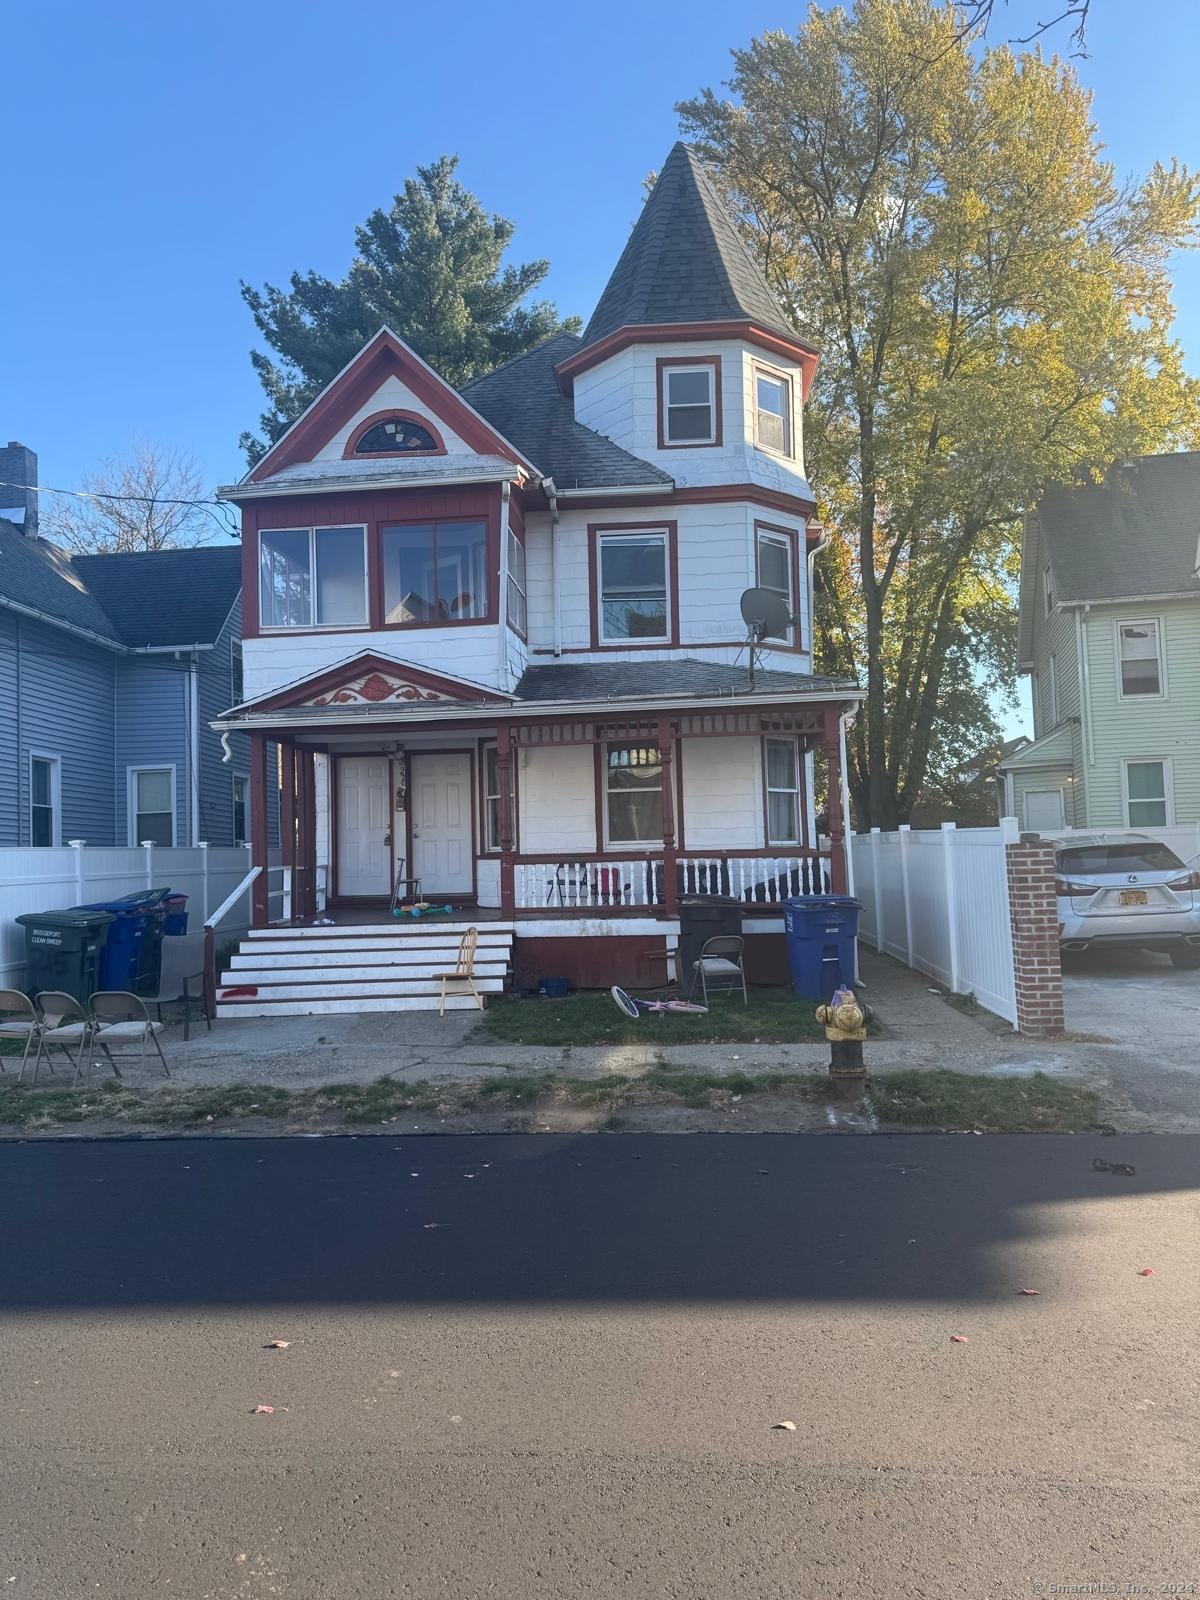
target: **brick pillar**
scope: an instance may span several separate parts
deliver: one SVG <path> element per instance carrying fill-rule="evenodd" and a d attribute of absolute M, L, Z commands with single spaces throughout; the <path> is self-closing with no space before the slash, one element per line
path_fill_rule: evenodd
<path fill-rule="evenodd" d="M 1065 1025 L 1055 881 L 1054 846 L 1036 834 L 1023 834 L 1018 842 L 1005 845 L 1008 883 L 1018 1032 L 1033 1037 L 1044 1037 L 1061 1032 Z"/>

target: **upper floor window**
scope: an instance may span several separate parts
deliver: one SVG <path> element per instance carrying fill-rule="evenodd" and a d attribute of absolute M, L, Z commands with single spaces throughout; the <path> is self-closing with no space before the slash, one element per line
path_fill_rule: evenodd
<path fill-rule="evenodd" d="M 756 561 L 758 586 L 769 590 L 778 595 L 794 617 L 796 609 L 796 534 L 792 530 L 756 525 Z M 767 640 L 775 639 L 785 646 L 794 647 L 800 643 L 794 621 L 780 634 L 766 636 Z"/>
<path fill-rule="evenodd" d="M 361 526 L 334 527 L 259 531 L 260 623 L 263 628 L 302 628 L 363 626 L 367 621 L 365 529 Z"/>
<path fill-rule="evenodd" d="M 600 532 L 595 535 L 595 582 L 594 645 L 669 643 L 672 637 L 670 581 L 670 536 L 667 529 L 631 532 Z"/>
<path fill-rule="evenodd" d="M 383 573 L 384 622 L 391 625 L 459 622 L 485 619 L 488 613 L 486 546 L 486 523 L 482 520 L 382 526 L 380 533 Z"/>
<path fill-rule="evenodd" d="M 507 624 L 523 637 L 527 637 L 527 585 L 525 548 L 513 529 L 509 528 L 508 533 Z"/>
<path fill-rule="evenodd" d="M 369 421 L 357 436 L 352 435 L 346 455 L 361 456 L 409 454 L 444 454 L 444 447 L 431 429 L 417 419 L 400 413 Z"/>
<path fill-rule="evenodd" d="M 659 359 L 658 364 L 659 394 L 659 448 L 721 444 L 720 363 L 718 356 L 685 360 Z"/>
<path fill-rule="evenodd" d="M 791 426 L 791 380 L 785 376 L 762 368 L 755 368 L 756 410 L 756 443 L 762 448 L 787 456 L 792 455 Z"/>
<path fill-rule="evenodd" d="M 1159 626 L 1157 621 L 1150 620 L 1118 624 L 1119 648 L 1120 692 L 1122 697 L 1155 696 L 1163 694 L 1163 678 Z"/>

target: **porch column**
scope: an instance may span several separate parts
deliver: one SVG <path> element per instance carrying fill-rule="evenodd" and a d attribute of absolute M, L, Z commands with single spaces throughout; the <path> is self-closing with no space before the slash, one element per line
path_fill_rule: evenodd
<path fill-rule="evenodd" d="M 678 915 L 678 894 L 674 802 L 672 727 L 668 717 L 660 716 L 657 720 L 657 741 L 660 758 L 662 803 L 664 908 L 669 917 Z"/>
<path fill-rule="evenodd" d="M 296 816 L 295 799 L 296 765 L 294 744 L 280 741 L 280 840 L 283 866 L 290 875 L 290 905 L 286 907 L 288 916 L 295 916 L 297 886 L 296 868 L 297 862 L 295 820 Z"/>
<path fill-rule="evenodd" d="M 846 894 L 847 880 L 845 846 L 845 821 L 843 813 L 841 771 L 840 716 L 836 708 L 829 708 L 824 711 L 822 741 L 826 764 L 827 809 L 829 822 L 831 887 L 834 894 Z"/>
<path fill-rule="evenodd" d="M 266 736 L 262 731 L 251 731 L 250 736 L 250 821 L 251 865 L 261 869 L 251 888 L 252 923 L 253 927 L 265 927 L 269 920 L 269 859 L 267 825 Z"/>
<path fill-rule="evenodd" d="M 515 845 L 512 750 L 510 724 L 497 723 L 498 811 L 498 827 L 500 851 L 500 903 L 503 916 L 511 919 L 515 910 L 515 880 L 514 861 Z"/>
<path fill-rule="evenodd" d="M 301 920 L 314 917 L 316 909 L 315 757 L 314 750 L 301 747 L 295 751 L 296 775 L 296 828 L 293 915 Z"/>

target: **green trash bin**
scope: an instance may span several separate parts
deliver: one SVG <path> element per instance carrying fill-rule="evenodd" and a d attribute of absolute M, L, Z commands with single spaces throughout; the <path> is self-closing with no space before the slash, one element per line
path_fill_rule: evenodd
<path fill-rule="evenodd" d="M 21 914 L 15 920 L 24 929 L 26 962 L 25 991 L 32 997 L 42 990 L 59 990 L 72 995 L 83 1005 L 102 986 L 99 977 L 100 956 L 113 915 L 99 910 L 73 909 Z"/>

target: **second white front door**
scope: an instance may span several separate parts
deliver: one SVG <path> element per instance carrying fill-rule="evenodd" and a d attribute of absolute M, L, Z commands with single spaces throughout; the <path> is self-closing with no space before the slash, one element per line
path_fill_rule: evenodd
<path fill-rule="evenodd" d="M 386 756 L 346 756 L 337 760 L 338 782 L 338 897 L 387 897 L 391 891 L 391 786 L 390 761 Z"/>
<path fill-rule="evenodd" d="M 425 752 L 411 755 L 411 789 L 413 874 L 420 879 L 425 898 L 474 892 L 472 803 L 471 799 L 472 761 L 468 752 L 445 753 Z"/>

